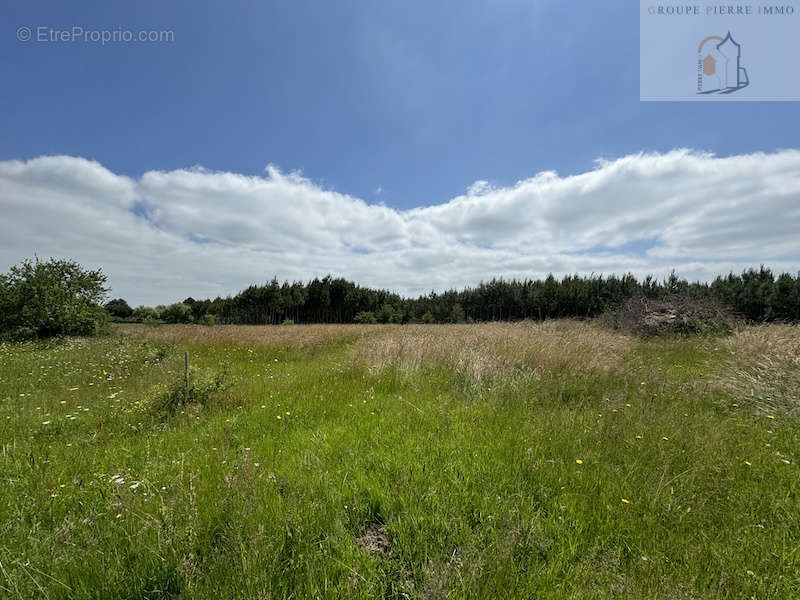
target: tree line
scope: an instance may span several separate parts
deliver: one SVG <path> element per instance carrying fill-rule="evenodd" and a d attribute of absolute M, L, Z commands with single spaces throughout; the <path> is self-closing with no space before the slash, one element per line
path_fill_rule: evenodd
<path fill-rule="evenodd" d="M 662 280 L 649 276 L 639 280 L 634 275 L 589 276 L 569 275 L 559 279 L 551 275 L 543 279 L 506 280 L 496 279 L 463 289 L 431 293 L 414 298 L 406 298 L 386 290 L 370 289 L 344 279 L 331 277 L 316 278 L 307 283 L 279 283 L 276 278 L 264 285 L 252 285 L 232 297 L 197 300 L 191 297 L 169 306 L 131 308 L 123 299 L 114 299 L 105 306 L 115 319 L 141 322 L 250 324 L 311 323 L 448 323 L 517 320 L 528 319 L 539 320 L 567 317 L 591 318 L 618 306 L 626 299 L 640 297 L 657 300 L 678 296 L 717 301 L 750 321 L 800 321 L 800 274 L 774 274 L 771 269 L 763 267 L 718 277 L 712 283 L 690 282 L 673 273 Z"/>

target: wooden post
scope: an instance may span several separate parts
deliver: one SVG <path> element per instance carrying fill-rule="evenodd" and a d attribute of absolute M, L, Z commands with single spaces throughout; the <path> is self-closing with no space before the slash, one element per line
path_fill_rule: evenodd
<path fill-rule="evenodd" d="M 188 350 L 185 354 L 185 385 L 184 398 L 185 404 L 188 404 L 189 398 L 189 354 Z"/>

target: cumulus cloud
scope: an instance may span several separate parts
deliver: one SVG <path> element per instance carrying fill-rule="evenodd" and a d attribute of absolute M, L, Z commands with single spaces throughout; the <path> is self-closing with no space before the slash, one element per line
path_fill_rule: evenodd
<path fill-rule="evenodd" d="M 94 161 L 68 156 L 47 156 L 25 161 L 0 161 L 0 266 L 3 270 L 26 257 L 70 257 L 108 272 L 114 294 L 135 303 L 154 303 L 234 293 L 249 284 L 273 278 L 299 280 L 331 274 L 409 294 L 473 284 L 495 276 L 524 278 L 573 273 L 650 273 L 661 276 L 674 268 L 687 277 L 698 280 L 764 263 L 783 271 L 800 269 L 800 150 L 719 158 L 707 153 L 678 150 L 661 154 L 639 154 L 598 162 L 593 170 L 568 177 L 545 171 L 506 188 L 478 180 L 463 194 L 433 206 L 401 211 L 323 188 L 297 173 L 284 173 L 270 164 L 263 177 L 195 169 L 147 172 L 137 179 L 118 175 Z"/>

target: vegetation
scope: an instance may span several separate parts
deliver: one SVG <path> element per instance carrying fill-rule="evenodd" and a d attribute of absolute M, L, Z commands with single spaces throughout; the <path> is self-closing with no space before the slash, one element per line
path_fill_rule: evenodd
<path fill-rule="evenodd" d="M 289 327 L 164 325 L 158 328 L 122 325 L 124 335 L 0 345 L 0 596 L 11 598 L 627 598 L 800 598 L 800 437 L 800 329 L 783 325 L 748 326 L 724 338 L 704 336 L 641 338 L 583 322 L 549 321 L 463 325 L 296 325 Z M 192 353 L 192 395 L 183 388 L 183 350 Z"/>
<path fill-rule="evenodd" d="M 748 320 L 758 322 L 773 321 L 800 322 L 800 275 L 782 274 L 776 277 L 769 268 L 763 268 L 718 278 L 711 283 L 690 283 L 674 274 L 662 281 L 649 277 L 639 280 L 632 276 L 568 276 L 558 280 L 552 275 L 543 280 L 506 281 L 497 279 L 460 291 L 435 292 L 416 298 L 403 298 L 388 291 L 365 288 L 343 279 L 328 277 L 313 280 L 307 284 L 272 281 L 268 285 L 250 287 L 233 297 L 202 300 L 187 299 L 170 307 L 139 308 L 134 311 L 134 321 L 158 319 L 173 323 L 199 322 L 204 314 L 214 315 L 216 322 L 227 324 L 278 324 L 288 319 L 296 323 L 452 323 L 533 319 L 538 320 L 569 317 L 590 318 L 618 308 L 627 300 L 644 298 L 650 301 L 662 301 L 677 298 L 695 301 L 706 306 L 716 304 Z"/>
<path fill-rule="evenodd" d="M 101 304 L 107 292 L 105 275 L 99 270 L 87 270 L 74 261 L 52 259 L 41 262 L 37 257 L 34 261 L 27 260 L 12 267 L 7 274 L 0 274 L 0 339 L 26 339 L 70 335 L 92 335 L 108 330 L 110 319 Z"/>

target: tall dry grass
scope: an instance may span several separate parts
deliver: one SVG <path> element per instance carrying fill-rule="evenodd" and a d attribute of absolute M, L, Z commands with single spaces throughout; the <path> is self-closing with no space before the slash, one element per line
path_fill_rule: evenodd
<path fill-rule="evenodd" d="M 473 379 L 482 379 L 492 375 L 520 369 L 543 370 L 565 368 L 576 371 L 612 371 L 623 367 L 625 353 L 638 342 L 630 336 L 606 330 L 584 322 L 560 320 L 546 322 L 492 323 L 461 325 L 411 325 L 384 329 L 359 339 L 356 350 L 356 359 L 376 368 L 393 365 L 414 369 L 433 364 L 443 364 Z"/>
<path fill-rule="evenodd" d="M 744 328 L 723 342 L 723 347 L 729 354 L 721 374 L 716 379 L 716 383 L 722 388 L 732 393 L 742 402 L 748 402 L 759 411 L 764 413 L 785 412 L 792 414 L 800 414 L 800 329 L 796 326 L 771 324 Z"/>
<path fill-rule="evenodd" d="M 395 326 L 323 324 L 275 326 L 265 325 L 221 325 L 210 327 L 195 325 L 175 325 L 153 326 L 134 324 L 121 324 L 117 327 L 124 334 L 166 343 L 211 344 L 230 344 L 250 346 L 268 346 L 298 348 L 306 348 L 340 340 L 354 340 L 369 335 L 374 335 L 384 329 L 393 329 Z"/>

